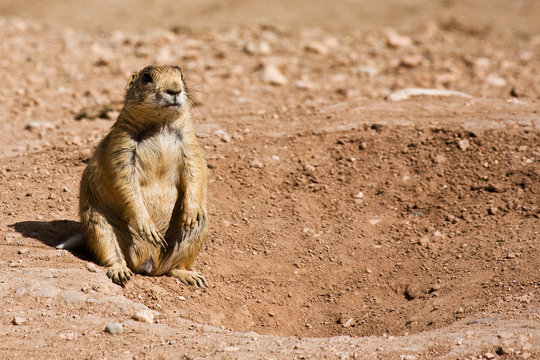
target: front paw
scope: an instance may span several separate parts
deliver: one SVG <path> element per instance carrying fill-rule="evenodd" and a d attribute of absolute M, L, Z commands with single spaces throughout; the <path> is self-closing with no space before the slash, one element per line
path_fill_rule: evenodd
<path fill-rule="evenodd" d="M 189 232 L 199 226 L 204 216 L 202 209 L 199 207 L 189 207 L 185 206 L 182 211 L 181 221 L 182 227 L 184 231 Z"/>
<path fill-rule="evenodd" d="M 144 235 L 145 238 L 155 246 L 160 246 L 164 248 L 166 247 L 167 243 L 165 239 L 160 233 L 154 225 L 146 225 L 148 226 L 144 226 L 141 230 Z"/>
<path fill-rule="evenodd" d="M 149 221 L 145 222 L 140 222 L 136 225 L 131 227 L 135 237 L 139 239 L 139 241 L 146 241 L 150 243 L 155 246 L 160 246 L 164 248 L 167 246 L 166 240 L 164 238 L 160 233 L 154 224 L 150 219 Z"/>

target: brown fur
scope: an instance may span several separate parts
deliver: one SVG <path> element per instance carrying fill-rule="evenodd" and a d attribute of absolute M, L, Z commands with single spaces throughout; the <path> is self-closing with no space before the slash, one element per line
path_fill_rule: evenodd
<path fill-rule="evenodd" d="M 124 106 L 110 132 L 100 143 L 83 174 L 80 191 L 80 214 L 86 246 L 91 250 L 100 264 L 109 267 L 108 276 L 117 284 L 124 285 L 133 272 L 148 275 L 168 275 L 178 277 L 183 283 L 206 287 L 204 276 L 189 270 L 207 233 L 206 189 L 207 179 L 207 167 L 192 126 L 189 97 L 180 68 L 176 66 L 154 67 L 150 66 L 133 75 L 128 85 Z"/>

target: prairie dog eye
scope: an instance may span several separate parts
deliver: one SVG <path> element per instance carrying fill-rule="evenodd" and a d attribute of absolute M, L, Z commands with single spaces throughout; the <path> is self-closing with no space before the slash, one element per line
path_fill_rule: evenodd
<path fill-rule="evenodd" d="M 142 77 L 142 82 L 145 83 L 149 83 L 153 82 L 153 80 L 152 76 L 148 73 L 144 73 Z"/>

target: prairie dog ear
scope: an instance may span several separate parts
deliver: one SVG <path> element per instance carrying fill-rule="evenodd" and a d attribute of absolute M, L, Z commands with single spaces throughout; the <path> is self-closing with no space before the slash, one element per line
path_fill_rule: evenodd
<path fill-rule="evenodd" d="M 130 77 L 130 78 L 127 85 L 126 89 L 129 89 L 131 87 L 135 80 L 137 76 L 137 73 L 133 73 Z"/>
<path fill-rule="evenodd" d="M 173 65 L 172 67 L 179 71 L 181 75 L 181 80 L 184 81 L 184 76 L 182 70 L 182 68 L 181 67 L 177 65 Z"/>

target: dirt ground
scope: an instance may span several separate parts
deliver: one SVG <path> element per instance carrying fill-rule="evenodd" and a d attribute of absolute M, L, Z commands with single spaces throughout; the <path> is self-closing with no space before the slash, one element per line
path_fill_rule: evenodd
<path fill-rule="evenodd" d="M 175 359 L 492 359 L 540 358 L 540 22 L 540 4 L 536 1 L 379 1 L 376 6 L 365 0 L 332 2 L 319 1 L 275 2 L 209 1 L 146 1 L 81 4 L 70 1 L 3 1 L 0 5 L 0 199 L 3 209 L 0 216 L 0 353 L 2 358 Z M 188 288 L 172 278 L 135 276 L 124 289 L 113 284 L 83 251 L 54 250 L 54 246 L 80 230 L 77 216 L 79 179 L 88 159 L 117 116 L 129 74 L 149 64 L 180 64 L 198 102 L 193 111 L 196 130 L 210 167 L 210 235 L 194 266 L 209 280 L 209 289 Z M 394 101 L 392 93 L 410 87 L 459 91 L 453 96 L 425 95 Z M 157 317 L 152 324 L 131 319 L 137 311 L 151 309 Z M 113 336 L 103 331 L 109 322 L 122 322 L 124 331 Z"/>

